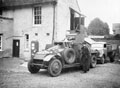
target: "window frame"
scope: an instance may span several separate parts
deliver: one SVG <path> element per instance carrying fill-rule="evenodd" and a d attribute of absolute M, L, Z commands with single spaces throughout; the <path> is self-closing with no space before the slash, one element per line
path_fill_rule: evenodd
<path fill-rule="evenodd" d="M 1 8 L 0 12 L 0 16 L 2 16 L 3 12 Z"/>
<path fill-rule="evenodd" d="M 0 43 L 1 41 L 0 46 L 0 51 L 4 50 L 3 49 L 2 42 L 3 44 L 3 38 L 2 40 L 3 36 L 4 35 L 0 34 Z"/>
<path fill-rule="evenodd" d="M 33 12 L 32 10 L 33 14 L 33 26 L 40 26 L 42 23 L 42 7 L 41 5 L 38 5 L 33 7 Z M 39 24 L 35 24 L 35 8 L 41 8 L 41 9 L 38 10 L 40 10 L 39 15 L 40 15 L 39 18 L 40 16 L 39 20 L 40 18 L 40 23 Z M 37 15 L 36 16 L 37 18 Z"/>
<path fill-rule="evenodd" d="M 25 50 L 29 50 L 29 41 L 30 37 L 29 39 L 29 34 L 25 34 L 25 41 L 24 39 L 25 43 L 24 42 L 25 46 L 24 44 Z M 28 35 L 28 40 L 27 38 Z"/>
<path fill-rule="evenodd" d="M 0 8 L 0 16 L 2 16 L 3 12 L 2 8 L 1 10 Z M 0 3 L 1 6 L 3 2 L 3 0 L 1 0 Z"/>

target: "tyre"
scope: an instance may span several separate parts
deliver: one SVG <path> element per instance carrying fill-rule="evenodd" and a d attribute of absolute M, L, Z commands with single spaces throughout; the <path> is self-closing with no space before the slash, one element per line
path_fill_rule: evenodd
<path fill-rule="evenodd" d="M 28 71 L 31 73 L 35 73 L 39 72 L 40 68 L 39 66 L 36 66 L 32 64 L 33 62 L 32 58 L 28 63 L 28 67 L 27 65 L 28 69 Z"/>
<path fill-rule="evenodd" d="M 100 63 L 103 64 L 105 63 L 105 59 L 103 55 L 100 60 Z"/>
<path fill-rule="evenodd" d="M 54 60 L 51 60 L 49 64 L 48 69 L 49 74 L 53 77 L 59 76 L 62 70 L 62 65 L 61 61 L 57 59 L 52 59 Z"/>
<path fill-rule="evenodd" d="M 63 52 L 63 56 L 64 58 L 66 63 L 71 64 L 75 62 L 76 56 L 74 49 L 70 48 L 66 48 Z"/>
<path fill-rule="evenodd" d="M 91 58 L 91 64 L 90 65 L 92 68 L 96 67 L 97 61 L 97 59 L 95 55 L 92 55 Z"/>

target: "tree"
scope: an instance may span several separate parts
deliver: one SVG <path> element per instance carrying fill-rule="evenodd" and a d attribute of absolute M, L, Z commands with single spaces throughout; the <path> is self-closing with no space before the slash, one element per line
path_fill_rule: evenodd
<path fill-rule="evenodd" d="M 109 27 L 107 23 L 105 23 L 98 18 L 95 18 L 95 19 L 91 21 L 88 27 L 88 32 L 87 30 L 88 34 L 97 35 L 109 35 Z"/>

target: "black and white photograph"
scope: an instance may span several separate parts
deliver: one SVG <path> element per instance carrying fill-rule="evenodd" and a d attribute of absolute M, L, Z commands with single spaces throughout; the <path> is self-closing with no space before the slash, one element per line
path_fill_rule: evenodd
<path fill-rule="evenodd" d="M 120 88 L 120 0 L 0 0 L 0 88 Z"/>

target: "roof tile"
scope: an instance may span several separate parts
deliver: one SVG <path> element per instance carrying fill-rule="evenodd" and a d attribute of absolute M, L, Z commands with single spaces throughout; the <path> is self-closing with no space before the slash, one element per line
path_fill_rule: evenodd
<path fill-rule="evenodd" d="M 9 7 L 18 6 L 29 5 L 42 3 L 41 4 L 43 3 L 52 2 L 58 1 L 56 0 L 3 0 L 2 3 L 2 7 Z"/>

